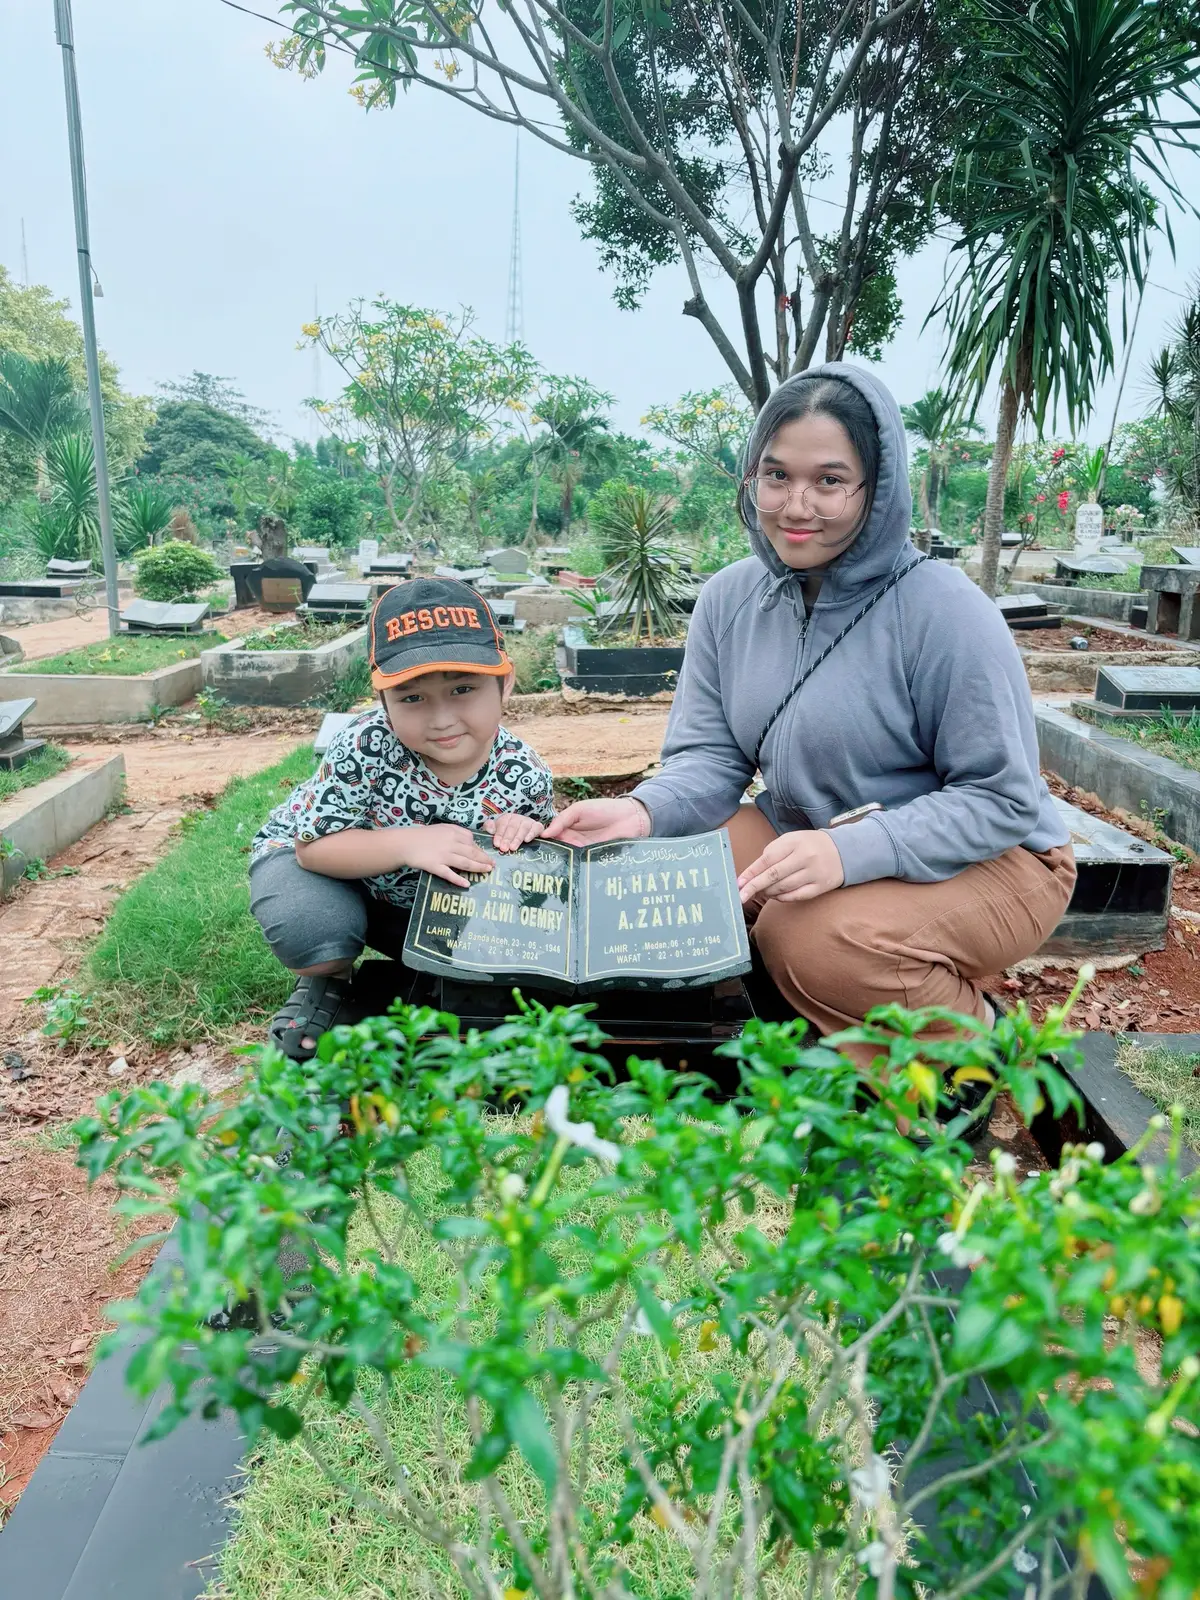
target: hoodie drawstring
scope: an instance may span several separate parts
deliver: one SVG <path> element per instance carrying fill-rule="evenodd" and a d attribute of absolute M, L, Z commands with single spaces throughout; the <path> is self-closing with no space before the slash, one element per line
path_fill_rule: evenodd
<path fill-rule="evenodd" d="M 796 571 L 789 571 L 770 579 L 759 603 L 759 610 L 764 613 L 773 610 L 782 598 L 786 597 L 797 622 L 804 626 L 807 620 L 807 611 L 804 598 L 802 573 Z"/>

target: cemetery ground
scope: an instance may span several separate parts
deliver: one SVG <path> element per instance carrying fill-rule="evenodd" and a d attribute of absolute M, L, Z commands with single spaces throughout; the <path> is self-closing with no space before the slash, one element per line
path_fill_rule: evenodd
<path fill-rule="evenodd" d="M 132 1235 L 112 1214 L 113 1187 L 105 1180 L 88 1190 L 64 1130 L 106 1090 L 161 1079 L 196 1080 L 217 1093 L 234 1089 L 242 1066 L 238 1046 L 261 1039 L 264 1022 L 287 990 L 288 979 L 274 964 L 246 911 L 245 852 L 260 818 L 312 765 L 311 741 L 319 711 L 237 709 L 238 732 L 218 708 L 185 708 L 146 726 L 72 730 L 63 737 L 68 753 L 121 751 L 127 767 L 126 804 L 0 907 L 0 944 L 21 958 L 0 975 L 0 1365 L 0 1509 L 18 1496 L 82 1385 L 108 1302 L 131 1293 L 149 1261 L 143 1254 L 124 1260 Z M 351 1556 L 338 1557 L 338 1504 L 282 1446 L 255 1482 L 227 1574 L 240 1598 L 275 1595 L 271 1552 L 282 1537 L 309 1581 L 336 1571 L 337 1597 L 369 1593 L 391 1533 L 354 1541 Z M 627 788 L 658 755 L 668 710 L 664 704 L 566 708 L 560 695 L 524 696 L 507 722 L 535 745 L 559 778 L 560 799 Z M 1179 848 L 1168 948 L 1098 976 L 1082 998 L 1080 1022 L 1093 1030 L 1200 1032 L 1200 865 Z M 1068 991 L 1074 974 L 1065 968 L 995 977 L 999 994 L 1027 999 L 1036 1016 Z M 1020 1173 L 1045 1162 L 1009 1103 L 999 1104 L 981 1159 L 996 1145 L 1013 1153 Z M 355 1430 L 333 1423 L 326 1444 L 351 1469 L 362 1451 Z M 401 1448 L 425 1426 L 433 1400 L 427 1394 L 395 1441 Z M 1162 844 L 1152 820 L 1120 815 L 1110 819 Z M 1166 1083 L 1164 1062 L 1152 1057 L 1138 1081 Z M 1109 815 L 1095 798 L 1072 791 L 1064 797 L 1097 815 Z M 408 1559 L 416 1578 L 422 1553 L 414 1546 Z"/>

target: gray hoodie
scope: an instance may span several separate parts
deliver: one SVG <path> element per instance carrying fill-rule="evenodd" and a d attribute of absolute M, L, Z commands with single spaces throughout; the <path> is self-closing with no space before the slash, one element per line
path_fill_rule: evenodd
<path fill-rule="evenodd" d="M 762 749 L 760 807 L 779 832 L 822 827 L 841 812 L 878 800 L 886 810 L 833 831 L 848 885 L 892 877 L 915 882 L 940 881 L 1018 845 L 1042 852 L 1069 840 L 1040 775 L 1030 688 L 1010 631 L 997 606 L 951 563 L 929 560 L 901 579 L 822 664 L 773 726 Z M 731 817 L 755 771 L 754 753 L 764 725 L 797 677 L 891 574 L 918 554 L 909 540 L 911 501 L 903 424 L 892 395 L 864 368 L 834 362 L 805 374 L 843 378 L 867 397 L 877 421 L 882 447 L 877 489 L 867 523 L 855 542 L 828 567 L 811 615 L 806 617 L 799 576 L 783 563 L 757 525 L 749 529 L 753 555 L 717 573 L 705 584 L 688 633 L 686 656 L 664 740 L 662 771 L 633 790 L 650 811 L 655 835 L 675 836 L 711 829 Z"/>

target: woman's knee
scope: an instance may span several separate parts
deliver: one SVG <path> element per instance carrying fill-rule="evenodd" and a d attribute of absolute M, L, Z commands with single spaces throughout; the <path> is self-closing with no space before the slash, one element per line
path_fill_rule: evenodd
<path fill-rule="evenodd" d="M 839 903 L 836 891 L 807 902 L 767 901 L 755 924 L 754 939 L 769 974 L 783 993 L 802 995 L 822 1008 L 861 1017 L 869 1008 L 900 999 L 895 950 L 887 950 L 882 939 L 873 939 L 870 925 L 863 925 Z"/>
<path fill-rule="evenodd" d="M 777 837 L 776 833 L 769 820 L 757 806 L 751 803 L 741 803 L 734 814 L 722 825 L 728 831 L 736 871 L 741 873 L 759 857 L 768 844 Z"/>

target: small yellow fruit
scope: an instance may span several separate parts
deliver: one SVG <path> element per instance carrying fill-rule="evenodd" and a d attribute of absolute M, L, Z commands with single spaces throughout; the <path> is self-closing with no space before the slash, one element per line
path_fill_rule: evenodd
<path fill-rule="evenodd" d="M 1171 1294 L 1164 1294 L 1158 1300 L 1158 1314 L 1163 1333 L 1169 1337 L 1177 1333 L 1182 1323 L 1184 1308 L 1184 1302 L 1178 1297 Z"/>
<path fill-rule="evenodd" d="M 1154 1309 L 1154 1299 L 1148 1294 L 1144 1294 L 1138 1298 L 1136 1309 L 1140 1317 L 1148 1317 Z"/>
<path fill-rule="evenodd" d="M 715 1350 L 718 1346 L 717 1332 L 720 1324 L 714 1320 L 707 1320 L 701 1323 L 699 1332 L 698 1349 L 704 1352 Z"/>

